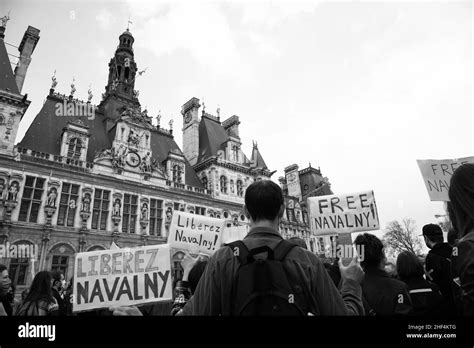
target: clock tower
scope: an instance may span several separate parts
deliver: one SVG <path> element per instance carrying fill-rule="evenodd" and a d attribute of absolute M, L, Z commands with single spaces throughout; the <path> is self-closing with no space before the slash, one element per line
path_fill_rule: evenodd
<path fill-rule="evenodd" d="M 187 102 L 183 105 L 181 113 L 183 117 L 183 152 L 185 157 L 191 165 L 195 165 L 197 162 L 199 154 L 199 117 L 198 113 L 200 105 L 198 99 L 194 97 Z"/>

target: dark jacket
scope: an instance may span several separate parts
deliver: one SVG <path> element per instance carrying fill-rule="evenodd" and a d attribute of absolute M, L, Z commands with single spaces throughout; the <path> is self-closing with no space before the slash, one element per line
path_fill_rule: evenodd
<path fill-rule="evenodd" d="M 474 231 L 471 231 L 458 242 L 453 249 L 452 260 L 452 267 L 451 269 L 454 282 L 454 297 L 458 310 L 458 314 L 471 316 L 474 315 Z"/>
<path fill-rule="evenodd" d="M 2 304 L 7 315 L 8 316 L 12 316 L 13 309 L 12 308 L 9 295 L 7 294 L 3 295 L 0 295 L 0 304 Z"/>
<path fill-rule="evenodd" d="M 425 261 L 425 266 L 427 274 L 427 279 L 438 285 L 439 288 L 443 296 L 443 300 L 440 305 L 444 315 L 451 315 L 455 314 L 455 309 L 452 285 L 451 264 L 452 246 L 447 243 L 437 243 L 429 252 Z"/>
<path fill-rule="evenodd" d="M 443 298 L 440 291 L 438 286 L 431 282 L 426 280 L 422 277 L 417 278 L 413 278 L 405 280 L 404 281 L 408 288 L 408 290 L 413 306 L 413 315 L 443 315 L 442 311 L 440 308 L 440 304 Z"/>
<path fill-rule="evenodd" d="M 53 287 L 52 290 L 52 294 L 54 298 L 55 298 L 58 305 L 58 314 L 61 316 L 66 316 L 67 314 L 67 308 L 66 303 L 62 297 L 58 290 Z"/>
<path fill-rule="evenodd" d="M 369 268 L 365 270 L 365 276 L 362 284 L 362 288 L 364 299 L 365 312 L 368 314 L 371 312 L 376 315 L 388 316 L 399 315 L 406 315 L 411 314 L 413 308 L 406 284 L 398 280 L 391 277 L 388 273 L 383 270 L 375 268 Z"/>
<path fill-rule="evenodd" d="M 322 315 L 364 315 L 361 297 L 361 288 L 357 282 L 347 279 L 343 280 L 340 293 L 327 273 L 321 260 L 311 252 L 302 248 L 292 248 L 282 263 L 288 274 L 298 275 L 306 294 L 310 294 L 313 298 L 308 298 L 308 302 L 314 301 L 318 309 L 314 311 Z M 193 296 L 187 303 L 180 314 L 187 315 L 222 315 L 227 316 L 232 314 L 232 289 L 239 267 L 239 262 L 229 247 L 223 247 L 215 252 L 211 258 Z M 283 239 L 278 232 L 269 228 L 258 227 L 251 230 L 243 241 L 249 250 L 255 248 L 266 245 L 273 249 Z"/>
<path fill-rule="evenodd" d="M 189 300 L 191 296 L 191 291 L 189 287 L 189 285 L 187 281 L 178 281 L 175 288 L 175 297 L 172 308 L 171 313 L 173 315 L 175 315 L 179 313 Z"/>

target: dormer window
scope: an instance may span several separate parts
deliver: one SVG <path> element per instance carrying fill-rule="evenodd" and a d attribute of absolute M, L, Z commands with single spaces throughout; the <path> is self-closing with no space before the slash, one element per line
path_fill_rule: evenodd
<path fill-rule="evenodd" d="M 67 157 L 78 159 L 81 157 L 81 151 L 83 146 L 82 143 L 81 139 L 77 138 L 72 138 L 69 143 L 67 155 Z"/>
<path fill-rule="evenodd" d="M 202 184 L 205 190 L 206 189 L 207 191 L 208 187 L 208 181 L 207 177 L 204 177 L 201 179 L 202 183 Z"/>
<path fill-rule="evenodd" d="M 233 146 L 232 147 L 233 158 L 235 162 L 239 162 L 239 147 L 235 145 Z"/>
<path fill-rule="evenodd" d="M 182 183 L 182 170 L 180 166 L 176 164 L 173 167 L 173 181 L 177 183 Z"/>

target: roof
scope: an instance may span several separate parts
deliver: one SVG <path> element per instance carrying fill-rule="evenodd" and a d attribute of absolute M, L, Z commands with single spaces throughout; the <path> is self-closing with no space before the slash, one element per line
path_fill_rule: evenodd
<path fill-rule="evenodd" d="M 224 149 L 225 143 L 230 139 L 227 133 L 220 123 L 210 119 L 206 117 L 202 117 L 199 127 L 199 151 L 197 164 L 211 157 L 216 156 L 218 151 Z"/>
<path fill-rule="evenodd" d="M 5 45 L 4 40 L 0 38 L 0 90 L 5 90 L 11 93 L 15 94 L 20 95 L 16 81 L 12 70 L 11 65 Z"/>
<path fill-rule="evenodd" d="M 107 135 L 106 126 L 103 114 L 96 112 L 94 119 L 89 119 L 85 116 L 79 117 L 66 117 L 56 116 L 56 103 L 62 103 L 62 98 L 49 94 L 42 108 L 29 127 L 25 135 L 18 145 L 18 146 L 55 155 L 59 155 L 61 146 L 61 137 L 63 130 L 67 125 L 69 121 L 80 119 L 87 127 L 90 135 L 86 161 L 93 162 L 96 152 L 111 148 L 113 140 L 113 132 Z M 158 163 L 162 163 L 167 157 L 170 150 L 177 149 L 181 154 L 181 151 L 172 137 L 155 130 L 151 131 L 151 144 L 152 156 Z M 186 159 L 185 164 L 185 183 L 192 186 L 202 188 L 202 184 L 192 167 Z"/>
<path fill-rule="evenodd" d="M 268 169 L 266 165 L 260 152 L 259 151 L 257 146 L 254 146 L 253 149 L 251 158 L 251 162 L 255 164 L 253 165 L 258 168 Z"/>

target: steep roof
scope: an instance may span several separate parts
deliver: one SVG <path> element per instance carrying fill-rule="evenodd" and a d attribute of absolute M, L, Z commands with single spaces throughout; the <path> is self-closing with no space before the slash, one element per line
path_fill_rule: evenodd
<path fill-rule="evenodd" d="M 216 156 L 218 151 L 224 149 L 225 143 L 229 140 L 229 136 L 221 124 L 204 116 L 203 116 L 200 123 L 199 128 L 199 152 L 197 164 L 211 157 Z"/>
<path fill-rule="evenodd" d="M 251 162 L 255 164 L 253 165 L 258 168 L 268 169 L 264 160 L 256 145 L 254 145 L 251 158 Z"/>
<path fill-rule="evenodd" d="M 96 112 L 95 119 L 89 119 L 85 116 L 81 117 L 66 117 L 56 116 L 56 104 L 64 102 L 54 95 L 49 95 L 41 110 L 31 124 L 18 146 L 31 149 L 36 151 L 59 155 L 61 146 L 61 135 L 63 130 L 67 125 L 69 121 L 81 119 L 85 125 L 89 127 L 88 131 L 90 135 L 86 161 L 92 162 L 97 151 L 111 148 L 113 140 L 112 138 L 113 134 L 107 134 L 106 125 L 103 114 Z M 151 131 L 151 148 L 154 159 L 161 163 L 166 159 L 170 150 L 176 150 L 181 151 L 172 137 L 155 130 Z M 185 159 L 185 183 L 192 186 L 202 188 L 202 184 L 191 165 Z"/>
<path fill-rule="evenodd" d="M 0 90 L 6 90 L 11 93 L 19 95 L 20 93 L 12 70 L 11 65 L 5 45 L 4 40 L 0 37 Z"/>

